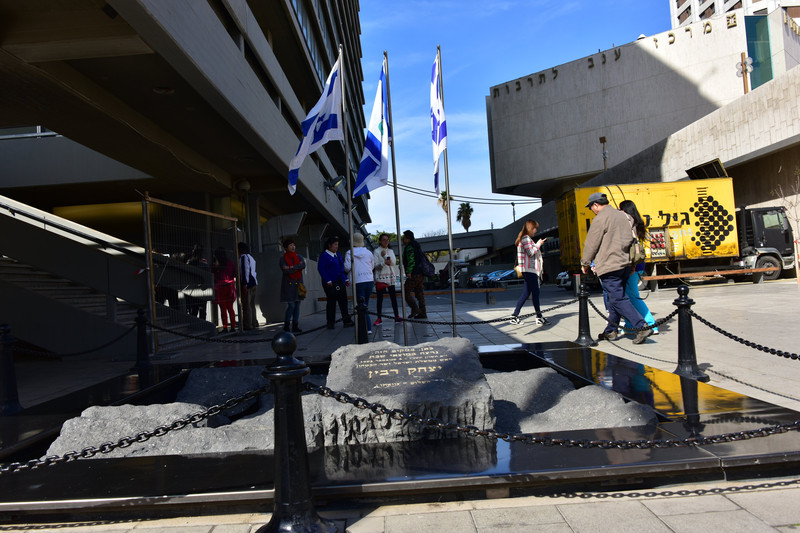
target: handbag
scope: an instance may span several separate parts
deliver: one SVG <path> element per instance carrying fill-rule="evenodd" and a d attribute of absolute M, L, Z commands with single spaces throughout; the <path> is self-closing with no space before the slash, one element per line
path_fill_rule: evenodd
<path fill-rule="evenodd" d="M 514 267 L 514 268 L 516 275 L 517 278 L 521 278 L 523 277 L 522 266 L 518 264 Z"/>
<path fill-rule="evenodd" d="M 643 246 L 637 238 L 631 245 L 629 252 L 629 257 L 631 265 L 637 265 L 645 261 L 645 251 Z"/>
<path fill-rule="evenodd" d="M 382 291 L 383 290 L 387 290 L 389 286 L 387 283 L 381 282 L 376 282 L 376 290 Z"/>
<path fill-rule="evenodd" d="M 301 300 L 306 298 L 307 293 L 307 289 L 306 288 L 302 282 L 298 282 L 297 285 L 298 296 Z"/>

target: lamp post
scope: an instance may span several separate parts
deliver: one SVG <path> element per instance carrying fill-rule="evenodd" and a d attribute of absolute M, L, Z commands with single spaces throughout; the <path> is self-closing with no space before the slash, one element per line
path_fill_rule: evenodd
<path fill-rule="evenodd" d="M 606 149 L 606 137 L 602 135 L 599 139 L 599 141 L 602 145 L 602 154 L 603 160 L 604 170 L 605 172 L 608 168 L 607 163 L 608 153 Z"/>

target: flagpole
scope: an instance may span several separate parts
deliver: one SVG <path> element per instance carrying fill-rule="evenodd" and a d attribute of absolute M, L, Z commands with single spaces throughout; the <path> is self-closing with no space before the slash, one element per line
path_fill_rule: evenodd
<path fill-rule="evenodd" d="M 405 297 L 405 272 L 402 258 L 403 256 L 403 249 L 401 235 L 397 179 L 396 171 L 395 156 L 394 135 L 392 134 L 389 139 L 390 145 L 392 165 L 394 200 L 396 219 L 397 242 L 398 252 L 397 258 L 399 267 L 401 286 L 400 304 L 403 321 L 404 345 L 408 346 L 408 335 L 406 318 Z M 393 127 L 391 99 L 389 78 L 388 55 L 387 51 L 384 51 L 384 61 L 386 76 L 387 110 L 389 128 Z"/>
<path fill-rule="evenodd" d="M 353 317 L 356 324 L 354 328 L 354 339 L 357 344 L 358 341 L 358 324 L 356 312 L 357 305 L 356 294 L 355 271 L 355 266 L 353 250 L 354 246 L 353 237 L 354 233 L 352 191 L 349 156 L 348 151 L 346 104 L 346 95 L 344 89 L 344 73 L 345 69 L 344 60 L 340 64 L 340 78 L 342 98 L 342 124 L 344 139 L 345 175 L 347 198 L 347 210 L 349 229 L 349 234 L 351 267 L 350 284 L 353 307 Z M 339 44 L 339 59 L 342 60 L 343 50 L 343 45 Z"/>
<path fill-rule="evenodd" d="M 445 176 L 446 204 L 447 226 L 449 249 L 450 276 L 451 302 L 453 337 L 457 337 L 456 324 L 455 290 L 454 277 L 454 258 L 451 219 L 451 205 L 450 201 L 451 195 L 451 191 L 449 185 L 448 154 L 449 150 L 444 150 L 444 157 Z M 443 86 L 442 67 L 440 46 L 437 45 L 439 88 L 443 111 L 444 109 L 444 101 Z"/>

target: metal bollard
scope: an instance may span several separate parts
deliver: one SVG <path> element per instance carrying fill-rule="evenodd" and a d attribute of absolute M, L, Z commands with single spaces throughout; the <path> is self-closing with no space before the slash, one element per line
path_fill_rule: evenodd
<path fill-rule="evenodd" d="M 363 298 L 358 298 L 358 302 L 356 306 L 356 328 L 357 344 L 364 344 L 369 342 L 367 319 L 367 304 L 365 303 Z"/>
<path fill-rule="evenodd" d="M 274 500 L 273 513 L 269 523 L 258 529 L 256 533 L 279 532 L 323 532 L 338 533 L 338 529 L 334 523 L 320 517 L 315 511 L 312 500 L 308 458 L 301 398 L 302 378 L 311 371 L 306 364 L 293 356 L 298 344 L 294 335 L 288 332 L 281 332 L 271 342 L 278 359 L 263 373 L 272 383 L 274 399 L 274 422 L 275 426 L 274 449 Z"/>
<path fill-rule="evenodd" d="M 0 328 L 0 415 L 7 416 L 14 415 L 22 411 L 22 407 L 19 401 L 18 390 L 13 357 L 13 350 L 12 346 L 14 341 L 10 334 L 10 327 L 4 323 Z"/>
<path fill-rule="evenodd" d="M 144 308 L 139 308 L 137 311 L 137 317 L 135 320 L 137 327 L 137 355 L 136 362 L 134 369 L 142 371 L 141 370 L 149 369 L 152 365 L 152 364 L 149 358 L 149 344 L 147 338 L 147 328 L 146 330 L 147 320 L 146 313 Z"/>
<path fill-rule="evenodd" d="M 598 344 L 592 337 L 590 332 L 588 308 L 588 298 L 589 294 L 586 289 L 585 284 L 581 283 L 579 293 L 578 291 L 579 305 L 579 330 L 577 339 L 573 342 L 585 347 L 594 346 Z"/>
<path fill-rule="evenodd" d="M 674 373 L 689 378 L 702 382 L 707 382 L 710 380 L 709 376 L 701 371 L 697 366 L 695 345 L 694 341 L 692 321 L 689 311 L 694 302 L 688 297 L 689 287 L 682 285 L 677 290 L 679 297 L 673 302 L 678 308 L 678 365 Z"/>

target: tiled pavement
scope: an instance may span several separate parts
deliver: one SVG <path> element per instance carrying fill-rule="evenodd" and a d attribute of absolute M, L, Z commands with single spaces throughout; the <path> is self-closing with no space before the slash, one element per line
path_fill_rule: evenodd
<path fill-rule="evenodd" d="M 362 506 L 338 502 L 318 508 L 320 514 L 335 521 L 341 531 L 363 532 L 518 531 L 526 530 L 616 532 L 635 531 L 792 531 L 800 529 L 800 487 L 793 478 L 668 485 L 646 491 L 579 492 L 552 496 L 503 497 L 438 503 Z M 794 279 L 753 285 L 748 283 L 694 287 L 689 296 L 695 301 L 694 312 L 732 334 L 775 349 L 798 353 L 800 344 L 800 289 Z M 711 375 L 711 383 L 780 405 L 800 411 L 800 362 L 752 349 L 709 329 L 695 320 L 693 324 L 698 363 Z M 253 532 L 269 520 L 269 514 L 233 514 L 216 516 L 190 516 L 172 519 L 86 523 L 9 523 L 0 518 L 0 531 L 162 531 L 170 533 Z M 58 363 L 28 360 L 17 363 L 21 402 L 25 407 L 101 378 L 104 372 L 117 372 L 131 363 L 103 363 L 85 358 Z M 458 334 L 480 345 L 569 340 L 577 338 L 577 304 L 572 304 L 546 314 L 552 323 L 547 326 L 501 322 L 458 326 Z M 661 333 L 638 347 L 627 336 L 613 343 L 603 342 L 598 349 L 665 370 L 674 371 L 677 359 L 677 324 L 674 320 L 660 328 Z M 171 362 L 266 357 L 272 354 L 268 344 L 205 344 L 166 355 Z M 482 295 L 457 295 L 457 320 L 462 322 L 491 320 L 509 315 L 516 298 L 516 289 L 497 296 L 497 304 L 487 306 Z M 311 361 L 325 359 L 336 347 L 352 342 L 353 329 L 322 330 L 298 336 L 298 357 Z M 406 324 L 410 345 L 452 335 L 450 325 Z M 670 288 L 647 295 L 647 301 L 657 320 L 673 311 L 676 292 Z M 447 322 L 451 319 L 449 295 L 429 297 L 429 320 Z M 403 345 L 403 327 L 389 320 L 373 331 L 372 341 L 389 340 Z M 544 286 L 542 304 L 545 309 L 570 301 L 573 295 L 554 287 Z M 249 335 L 234 335 L 229 338 L 271 338 L 279 328 L 273 324 Z M 303 319 L 306 330 L 325 323 L 320 313 Z M 591 328 L 595 336 L 602 328 L 603 320 L 590 310 Z M 600 306 L 599 293 L 591 297 Z"/>

